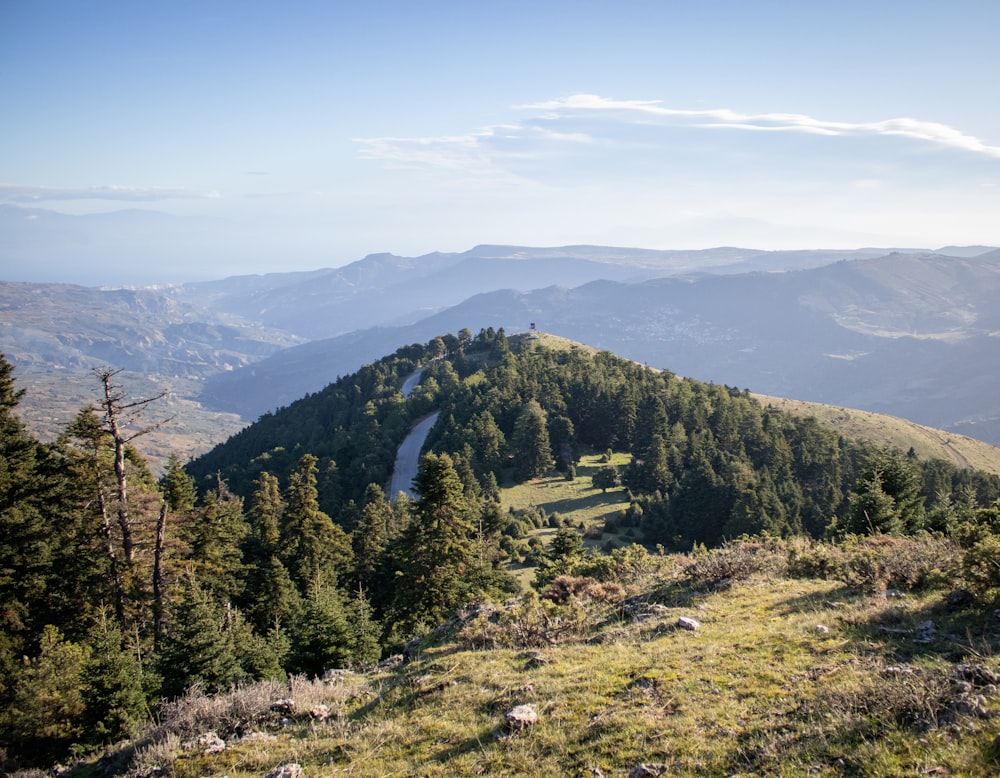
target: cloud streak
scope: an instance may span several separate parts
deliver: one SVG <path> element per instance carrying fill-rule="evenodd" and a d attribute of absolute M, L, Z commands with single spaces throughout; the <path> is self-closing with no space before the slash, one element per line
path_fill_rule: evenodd
<path fill-rule="evenodd" d="M 361 159 L 381 161 L 390 167 L 405 169 L 432 169 L 462 173 L 471 178 L 501 179 L 520 163 L 538 159 L 553 159 L 588 147 L 628 145 L 627 128 L 664 129 L 680 128 L 751 133 L 794 133 L 824 137 L 903 137 L 941 148 L 1000 160 L 1000 148 L 945 124 L 910 118 L 894 118 L 873 122 L 849 122 L 828 120 L 797 113 L 741 113 L 729 109 L 691 110 L 665 107 L 660 100 L 619 100 L 586 93 L 514 107 L 535 114 L 523 122 L 491 126 L 467 134 L 416 138 L 394 137 L 355 138 Z M 592 122 L 601 118 L 600 131 Z M 653 142 L 647 133 L 642 143 Z M 589 131 L 579 129 L 585 123 Z"/>
<path fill-rule="evenodd" d="M 222 195 L 216 191 L 199 191 L 187 189 L 107 185 L 81 188 L 67 188 L 20 186 L 0 186 L 0 199 L 20 203 L 36 203 L 50 201 L 95 200 L 138 202 L 153 202 L 178 199 L 219 199 Z"/>
<path fill-rule="evenodd" d="M 851 123 L 818 119 L 804 114 L 782 113 L 743 114 L 727 109 L 695 110 L 676 109 L 664 107 L 662 101 L 618 100 L 587 94 L 580 94 L 565 98 L 517 106 L 522 109 L 547 111 L 551 118 L 564 118 L 568 115 L 594 112 L 614 113 L 632 120 L 657 120 L 666 124 L 686 124 L 703 128 L 760 131 L 797 132 L 830 136 L 902 136 L 1000 159 L 1000 146 L 992 145 L 947 125 L 910 118 L 895 118 L 874 122 Z"/>

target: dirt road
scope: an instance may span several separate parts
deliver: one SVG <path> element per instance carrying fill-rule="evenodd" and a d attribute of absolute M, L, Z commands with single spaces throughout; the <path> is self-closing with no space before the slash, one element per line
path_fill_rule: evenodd
<path fill-rule="evenodd" d="M 412 482 L 417 473 L 420 454 L 424 441 L 437 420 L 439 413 L 435 413 L 422 419 L 415 425 L 399 447 L 387 496 L 389 500 L 401 491 L 409 496 L 413 497 Z"/>

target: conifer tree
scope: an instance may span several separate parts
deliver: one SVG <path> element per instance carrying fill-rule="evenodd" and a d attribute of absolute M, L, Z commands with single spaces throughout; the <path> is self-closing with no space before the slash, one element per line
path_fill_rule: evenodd
<path fill-rule="evenodd" d="M 139 724 L 147 718 L 147 707 L 142 682 L 142 670 L 136 655 L 122 646 L 122 636 L 117 626 L 105 617 L 101 619 L 91 632 L 89 642 L 91 653 L 82 670 L 82 695 L 85 707 L 83 718 L 87 740 L 97 745 L 134 735 Z"/>
<path fill-rule="evenodd" d="M 284 497 L 285 501 L 282 532 L 283 559 L 289 567 L 301 589 L 305 590 L 322 582 L 333 585 L 341 574 L 349 569 L 352 558 L 350 539 L 319 507 L 316 483 L 317 458 L 310 454 L 305 454 L 291 475 Z"/>
<path fill-rule="evenodd" d="M 374 616 L 371 606 L 363 590 L 359 587 L 352 597 L 348 607 L 348 612 L 351 630 L 351 653 L 353 662 L 365 667 L 374 665 L 379 659 L 381 655 L 381 628 Z"/>
<path fill-rule="evenodd" d="M 35 658 L 26 661 L 16 679 L 11 704 L 1 719 L 8 741 L 13 744 L 19 753 L 32 757 L 60 755 L 83 734 L 83 716 L 85 708 L 81 675 L 87 656 L 86 649 L 75 643 L 66 640 L 59 629 L 47 624 L 41 634 L 39 652 Z"/>
<path fill-rule="evenodd" d="M 291 641 L 290 671 L 313 677 L 321 676 L 326 670 L 347 667 L 352 657 L 352 636 L 341 594 L 335 587 L 316 583 L 310 590 L 299 619 L 292 632 Z"/>
<path fill-rule="evenodd" d="M 179 458 L 175 453 L 171 453 L 168 458 L 165 472 L 160 481 L 160 488 L 163 498 L 171 512 L 175 514 L 187 513 L 193 509 L 197 499 L 197 492 L 193 478 L 186 473 Z"/>
<path fill-rule="evenodd" d="M 242 544 L 249 531 L 243 512 L 243 500 L 230 492 L 223 482 L 219 479 L 216 489 L 206 495 L 205 504 L 184 529 L 184 537 L 191 547 L 189 558 L 200 585 L 209 592 L 211 597 L 220 601 L 230 601 L 240 596 L 245 586 L 244 580 L 245 568 L 242 555 Z"/>
<path fill-rule="evenodd" d="M 209 693 L 220 691 L 244 677 L 230 640 L 225 633 L 226 620 L 223 612 L 208 596 L 190 572 L 182 580 L 172 622 L 168 627 L 158 657 L 158 670 L 163 680 L 161 691 L 166 698 L 177 697 L 195 683 Z"/>
<path fill-rule="evenodd" d="M 369 484 L 365 494 L 365 502 L 358 525 L 353 533 L 352 542 L 354 552 L 356 576 L 363 589 L 370 590 L 376 583 L 376 577 L 383 555 L 388 544 L 390 527 L 392 523 L 392 510 L 381 488 L 376 484 Z"/>
<path fill-rule="evenodd" d="M 398 545 L 396 559 L 397 569 L 394 598 L 390 611 L 390 621 L 396 629 L 398 637 L 403 637 L 422 627 L 436 626 L 469 594 L 468 572 L 474 561 L 472 541 L 473 528 L 469 520 L 462 484 L 449 455 L 430 453 L 422 458 L 414 484 L 418 496 L 413 517 Z"/>
<path fill-rule="evenodd" d="M 552 465 L 552 454 L 545 412 L 537 401 L 532 399 L 526 403 L 517 418 L 511 441 L 511 446 L 515 459 L 515 465 L 519 476 L 525 480 L 545 474 Z"/>

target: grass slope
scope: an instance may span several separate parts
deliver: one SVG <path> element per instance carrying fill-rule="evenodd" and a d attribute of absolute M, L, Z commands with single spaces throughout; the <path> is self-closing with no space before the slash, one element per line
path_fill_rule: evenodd
<path fill-rule="evenodd" d="M 539 776 L 756 775 L 789 776 L 987 775 L 998 769 L 989 715 L 996 688 L 967 674 L 969 661 L 989 676 L 998 637 L 996 620 L 978 611 L 950 611 L 942 589 L 896 597 L 846 587 L 841 581 L 790 578 L 777 550 L 760 547 L 750 551 L 766 558 L 761 572 L 714 587 L 689 572 L 707 558 L 651 557 L 641 585 L 629 584 L 630 599 L 615 601 L 581 595 L 562 607 L 530 595 L 515 605 L 473 607 L 428 637 L 410 661 L 366 673 L 336 673 L 326 681 L 260 684 L 211 700 L 195 692 L 161 713 L 160 734 L 139 745 L 128 772 L 135 776 L 163 770 L 181 778 L 210 775 L 261 776 L 286 763 L 300 764 L 308 776 Z M 505 715 L 519 705 L 531 705 L 539 717 L 534 726 L 512 727 Z M 694 617 L 701 625 L 692 632 L 678 627 L 679 616 Z M 212 754 L 208 728 L 226 745 Z"/>
<path fill-rule="evenodd" d="M 888 445 L 905 452 L 912 448 L 921 459 L 942 459 L 953 463 L 960 468 L 970 467 L 987 472 L 1000 474 L 1000 449 L 978 440 L 954 433 L 920 425 L 904 419 L 883 414 L 803 401 L 786 399 L 763 395 L 753 395 L 765 406 L 769 405 L 788 413 L 816 418 L 823 425 L 833 429 L 844 437 L 859 439 L 879 445 Z"/>

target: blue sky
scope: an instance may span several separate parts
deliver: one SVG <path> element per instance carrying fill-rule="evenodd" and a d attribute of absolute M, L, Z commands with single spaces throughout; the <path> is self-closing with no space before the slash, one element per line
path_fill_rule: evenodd
<path fill-rule="evenodd" d="M 0 278 L 141 282 L 335 266 L 381 251 L 410 255 L 497 243 L 544 246 L 585 243 L 662 248 L 695 248 L 725 245 L 778 248 L 1000 244 L 1000 59 L 995 42 L 1000 6 L 995 0 L 940 2 L 636 2 L 305 2 L 0 0 L 0 204 L 28 210 L 14 213 L 41 226 L 36 208 L 79 216 L 142 208 L 167 215 L 139 230 L 117 230 L 109 215 L 105 232 L 52 249 L 44 234 L 0 238 Z"/>

